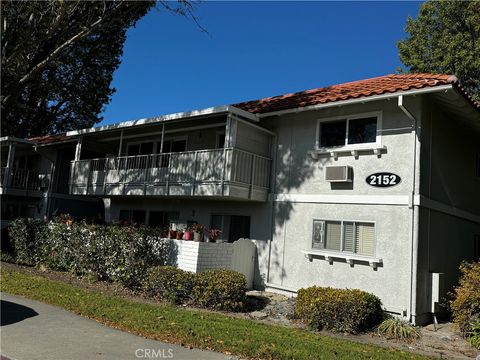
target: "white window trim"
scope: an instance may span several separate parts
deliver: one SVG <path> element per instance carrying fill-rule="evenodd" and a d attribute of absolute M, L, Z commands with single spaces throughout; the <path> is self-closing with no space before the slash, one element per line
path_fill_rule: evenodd
<path fill-rule="evenodd" d="M 376 111 L 374 112 L 360 113 L 352 115 L 339 116 L 317 119 L 316 135 L 314 152 L 319 153 L 341 152 L 345 151 L 348 152 L 358 150 L 370 150 L 383 148 L 381 135 L 382 131 L 383 115 L 383 111 Z M 369 117 L 376 117 L 377 119 L 376 141 L 369 143 L 353 144 L 349 145 L 347 144 L 348 138 L 348 129 L 349 121 L 361 118 L 366 118 Z M 321 123 L 337 121 L 339 120 L 347 120 L 345 139 L 345 145 L 332 147 L 320 147 L 320 139 L 321 131 L 320 133 Z"/>
<path fill-rule="evenodd" d="M 303 253 L 308 253 L 315 254 L 323 256 L 322 254 L 327 254 L 331 259 L 332 257 L 345 259 L 349 258 L 354 259 L 368 261 L 368 259 L 375 260 L 382 260 L 376 257 L 377 245 L 377 226 L 376 221 L 362 220 L 346 220 L 315 218 L 312 221 L 312 229 L 313 227 L 313 221 L 322 221 L 325 223 L 324 228 L 324 241 L 326 240 L 325 233 L 326 226 L 326 222 L 340 222 L 341 226 L 341 234 L 340 249 L 344 249 L 344 223 L 353 223 L 354 225 L 358 223 L 365 223 L 374 225 L 374 233 L 375 239 L 374 244 L 373 255 L 361 255 L 354 252 L 350 252 L 342 250 L 338 251 L 327 249 L 321 249 L 313 248 L 313 228 L 312 231 L 312 239 L 310 239 L 310 243 L 309 250 L 304 250 Z"/>

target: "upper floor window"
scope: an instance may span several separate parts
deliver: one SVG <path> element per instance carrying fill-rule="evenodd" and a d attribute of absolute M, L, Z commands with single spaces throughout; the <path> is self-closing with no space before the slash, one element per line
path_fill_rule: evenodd
<path fill-rule="evenodd" d="M 318 123 L 316 148 L 323 148 L 342 147 L 361 144 L 370 144 L 379 142 L 378 131 L 379 133 L 381 113 L 369 113 L 353 116 L 339 117 L 328 119 L 321 119 Z"/>

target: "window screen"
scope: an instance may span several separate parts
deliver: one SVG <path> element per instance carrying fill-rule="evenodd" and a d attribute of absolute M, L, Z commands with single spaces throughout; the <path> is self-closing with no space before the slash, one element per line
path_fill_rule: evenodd
<path fill-rule="evenodd" d="M 370 223 L 347 221 L 335 221 L 313 220 L 312 244 L 312 248 L 317 249 L 324 249 L 341 252 L 351 253 L 355 253 L 360 255 L 371 256 L 375 255 L 375 225 Z"/>
<path fill-rule="evenodd" d="M 339 222 L 326 222 L 326 240 L 325 247 L 326 249 L 340 251 L 341 249 L 341 223 Z"/>
<path fill-rule="evenodd" d="M 355 227 L 356 231 L 356 237 L 355 252 L 362 255 L 370 255 L 370 256 L 374 254 L 374 250 L 375 232 L 374 225 L 370 223 L 357 223 Z"/>

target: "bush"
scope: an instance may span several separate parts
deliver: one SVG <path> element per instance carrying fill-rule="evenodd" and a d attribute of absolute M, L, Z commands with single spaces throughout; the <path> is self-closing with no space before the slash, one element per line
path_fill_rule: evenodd
<path fill-rule="evenodd" d="M 7 252 L 1 251 L 0 249 L 0 261 L 8 263 L 15 263 L 15 260 L 12 254 Z"/>
<path fill-rule="evenodd" d="M 173 266 L 158 266 L 150 269 L 149 270 L 145 281 L 143 287 L 146 294 L 154 298 L 165 300 L 173 304 L 179 304 L 191 300 L 195 274 L 181 270 Z"/>
<path fill-rule="evenodd" d="M 42 250 L 45 238 L 46 230 L 46 223 L 40 220 L 27 218 L 19 218 L 12 221 L 9 226 L 9 235 L 13 250 L 13 258 L 16 263 L 26 265 L 36 265 L 40 260 L 42 256 Z"/>
<path fill-rule="evenodd" d="M 245 308 L 246 298 L 246 280 L 244 275 L 233 270 L 221 269 L 217 269 L 196 274 L 193 292 L 193 298 L 196 305 L 216 310 L 231 311 L 240 311 Z"/>
<path fill-rule="evenodd" d="M 324 329 L 342 332 L 356 333 L 370 328 L 378 324 L 383 315 L 380 299 L 374 295 L 367 292 L 356 289 L 339 289 L 319 287 L 315 286 L 298 290 L 295 308 L 295 316 L 300 319 L 305 321 L 309 324 L 311 328 L 319 330 Z"/>
<path fill-rule="evenodd" d="M 410 323 L 404 320 L 400 319 L 396 317 L 392 317 L 385 320 L 377 327 L 377 333 L 391 339 L 405 340 L 416 339 L 420 338 L 421 335 L 417 328 Z"/>
<path fill-rule="evenodd" d="M 10 234 L 13 244 L 15 262 L 32 266 L 43 264 L 47 267 L 56 270 L 73 272 L 80 275 L 95 276 L 102 280 L 117 281 L 131 287 L 138 287 L 143 282 L 149 267 L 163 265 L 170 263 L 174 254 L 173 243 L 162 241 L 154 229 L 130 226 L 124 227 L 101 225 L 90 225 L 83 223 L 74 223 L 70 220 L 66 221 L 62 219 L 48 223 L 31 219 L 17 219 L 10 226 Z"/>
<path fill-rule="evenodd" d="M 474 324 L 473 322 L 472 328 L 468 335 L 469 335 L 469 341 L 472 346 L 478 349 L 480 349 L 480 320 L 477 320 Z"/>
<path fill-rule="evenodd" d="M 475 262 L 471 263 L 461 263 L 460 270 L 462 274 L 459 281 L 459 286 L 454 289 L 454 298 L 450 303 L 453 315 L 453 320 L 463 334 L 467 336 L 472 333 L 474 324 L 480 321 L 480 262 Z"/>

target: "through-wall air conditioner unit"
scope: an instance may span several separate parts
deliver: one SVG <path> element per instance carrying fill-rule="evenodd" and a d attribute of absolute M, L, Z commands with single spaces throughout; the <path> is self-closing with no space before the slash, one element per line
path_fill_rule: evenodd
<path fill-rule="evenodd" d="M 353 180 L 353 168 L 350 166 L 327 166 L 326 169 L 325 175 L 326 181 L 331 182 L 352 182 Z"/>

